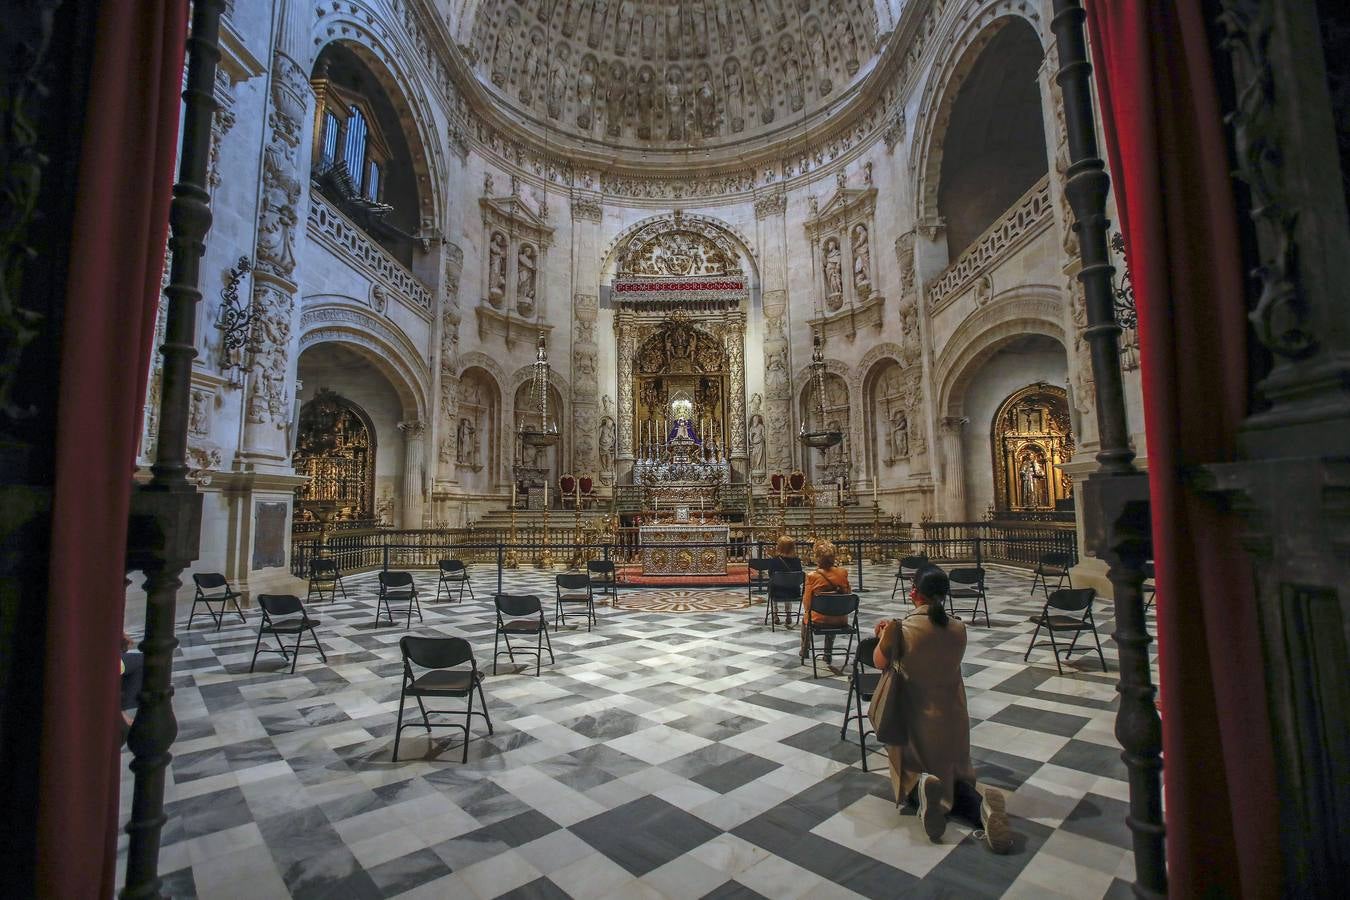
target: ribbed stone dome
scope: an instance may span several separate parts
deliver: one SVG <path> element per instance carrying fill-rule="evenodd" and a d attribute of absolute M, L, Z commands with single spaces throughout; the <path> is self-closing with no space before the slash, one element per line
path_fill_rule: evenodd
<path fill-rule="evenodd" d="M 790 130 L 793 124 L 842 95 L 869 67 L 876 53 L 877 20 L 868 0 L 483 0 L 475 16 L 470 49 L 477 75 L 487 89 L 527 119 L 550 126 L 593 145 L 671 150 L 721 147 Z"/>

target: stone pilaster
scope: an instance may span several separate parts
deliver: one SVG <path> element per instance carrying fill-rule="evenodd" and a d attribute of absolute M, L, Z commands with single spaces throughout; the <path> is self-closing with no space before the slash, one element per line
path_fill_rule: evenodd
<path fill-rule="evenodd" d="M 969 420 L 964 417 L 945 417 L 941 419 L 942 449 L 943 492 L 945 503 L 944 516 L 951 521 L 963 521 L 967 519 L 964 467 L 963 431 Z"/>
<path fill-rule="evenodd" d="M 403 434 L 405 444 L 403 490 L 403 511 L 402 522 L 404 528 L 415 529 L 423 527 L 425 467 L 424 463 L 425 445 L 425 423 L 418 421 L 406 421 L 399 423 L 398 427 Z"/>

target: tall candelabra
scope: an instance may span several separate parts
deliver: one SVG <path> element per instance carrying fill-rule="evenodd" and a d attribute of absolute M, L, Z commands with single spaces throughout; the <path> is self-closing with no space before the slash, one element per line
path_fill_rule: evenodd
<path fill-rule="evenodd" d="M 881 542 L 880 523 L 880 508 L 878 500 L 874 499 L 873 510 L 874 514 L 873 533 L 874 540 L 873 553 L 871 560 L 873 564 L 881 564 L 884 560 L 883 550 Z"/>

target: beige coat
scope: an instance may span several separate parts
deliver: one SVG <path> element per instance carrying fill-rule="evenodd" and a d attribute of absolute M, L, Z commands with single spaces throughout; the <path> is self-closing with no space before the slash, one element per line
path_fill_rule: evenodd
<path fill-rule="evenodd" d="M 883 654 L 895 648 L 895 636 L 890 633 L 898 621 L 901 628 L 900 667 L 906 676 L 905 703 L 909 742 L 903 746 L 887 746 L 893 788 L 897 804 L 903 804 L 922 772 L 932 773 L 942 780 L 946 807 L 951 810 L 955 784 L 959 781 L 975 782 L 975 775 L 970 756 L 970 725 L 961 667 L 967 640 L 965 625 L 953 617 L 944 628 L 931 623 L 925 609 L 919 608 L 901 620 L 892 620 L 881 634 L 880 649 Z"/>

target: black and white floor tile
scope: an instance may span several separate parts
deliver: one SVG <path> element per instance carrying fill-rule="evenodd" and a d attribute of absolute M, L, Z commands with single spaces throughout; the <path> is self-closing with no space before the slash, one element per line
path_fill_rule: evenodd
<path fill-rule="evenodd" d="M 258 614 L 217 631 L 200 617 L 177 653 L 175 706 L 180 726 L 166 793 L 168 815 L 161 857 L 166 892 L 176 897 L 527 898 L 1125 897 L 1133 865 L 1125 823 L 1128 787 L 1113 733 L 1116 673 L 1110 604 L 1099 605 L 1097 619 L 1110 671 L 1102 674 L 1095 653 L 1079 655 L 1058 675 L 1048 647 L 1022 662 L 1039 603 L 1022 574 L 994 569 L 990 576 L 991 627 L 972 627 L 965 667 L 975 761 L 982 781 L 1005 789 L 1017 839 L 1013 854 L 994 857 L 954 820 L 941 844 L 929 843 L 912 812 L 895 810 L 881 754 L 863 772 L 857 743 L 839 739 L 848 680 L 798 665 L 796 632 L 762 626 L 763 607 L 677 614 L 601 607 L 596 629 L 562 628 L 552 633 L 556 661 L 519 672 L 507 662 L 484 682 L 495 734 L 477 722 L 464 765 L 459 731 L 405 729 L 399 763 L 391 762 L 401 667 L 397 640 L 406 633 L 463 636 L 473 644 L 479 666 L 491 672 L 496 571 L 484 566 L 472 573 L 479 600 L 435 604 L 435 574 L 416 573 L 425 602 L 411 629 L 374 623 L 375 576 L 347 578 L 348 599 L 311 606 L 329 662 L 304 647 L 295 675 L 276 653 L 263 655 L 249 674 Z M 862 628 L 901 609 L 890 597 L 893 570 L 867 567 Z M 552 576 L 524 568 L 504 575 L 508 593 L 538 593 L 551 613 Z M 129 812 L 131 777 L 123 780 L 123 821 Z"/>

